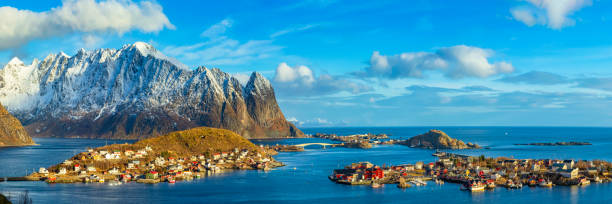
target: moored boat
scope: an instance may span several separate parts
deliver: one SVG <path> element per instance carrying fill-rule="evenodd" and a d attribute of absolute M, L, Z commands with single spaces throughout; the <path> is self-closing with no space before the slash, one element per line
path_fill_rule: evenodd
<path fill-rule="evenodd" d="M 582 178 L 581 180 L 580 178 L 580 181 L 578 185 L 582 186 L 590 184 L 590 180 L 586 178 Z"/>
<path fill-rule="evenodd" d="M 463 184 L 462 187 L 463 190 L 467 190 L 473 192 L 478 191 L 482 191 L 485 189 L 486 185 L 485 183 L 478 181 L 470 181 Z"/>
<path fill-rule="evenodd" d="M 376 182 L 373 182 L 371 185 L 372 188 L 378 188 L 382 187 L 382 185 Z"/>
<path fill-rule="evenodd" d="M 553 185 L 554 184 L 550 181 L 541 179 L 541 180 L 538 185 L 541 187 L 552 187 Z"/>
<path fill-rule="evenodd" d="M 486 188 L 488 189 L 492 189 L 496 188 L 496 185 L 494 181 L 492 180 L 487 180 L 486 184 Z"/>

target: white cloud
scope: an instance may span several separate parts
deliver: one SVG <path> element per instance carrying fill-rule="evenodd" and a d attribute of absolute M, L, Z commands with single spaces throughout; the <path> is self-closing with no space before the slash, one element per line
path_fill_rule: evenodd
<path fill-rule="evenodd" d="M 359 93 L 367 91 L 371 89 L 369 86 L 338 77 L 326 74 L 322 74 L 317 77 L 309 67 L 303 65 L 292 67 L 284 62 L 277 66 L 273 82 L 275 83 L 275 87 L 281 94 L 294 95 L 320 95 L 331 94 L 344 91 L 352 93 Z"/>
<path fill-rule="evenodd" d="M 291 82 L 298 81 L 299 84 L 310 86 L 314 81 L 314 77 L 312 71 L 308 67 L 300 65 L 294 68 L 290 67 L 284 62 L 278 65 L 274 79 L 275 81 L 280 82 Z"/>
<path fill-rule="evenodd" d="M 161 6 L 155 2 L 145 1 L 135 3 L 130 0 L 109 0 L 97 2 L 93 0 L 64 0 L 61 6 L 52 9 L 48 11 L 38 12 L 27 10 L 22 10 L 8 6 L 0 7 L 0 50 L 16 48 L 26 44 L 31 40 L 62 36 L 78 32 L 89 33 L 101 33 L 108 32 L 121 34 L 133 30 L 138 30 L 144 32 L 157 32 L 165 28 L 174 29 L 174 27 L 163 12 Z"/>
<path fill-rule="evenodd" d="M 492 50 L 462 45 L 442 48 L 435 52 L 415 52 L 389 56 L 382 55 L 375 50 L 370 59 L 370 65 L 366 70 L 366 74 L 377 76 L 392 78 L 422 77 L 424 71 L 441 71 L 448 77 L 454 78 L 473 77 L 485 78 L 494 75 L 513 72 L 514 68 L 511 64 L 503 61 L 491 63 L 489 59 L 494 53 Z"/>
<path fill-rule="evenodd" d="M 220 36 L 225 33 L 227 29 L 229 29 L 232 25 L 234 20 L 227 18 L 220 22 L 210 27 L 200 34 L 203 37 L 211 38 L 212 39 Z"/>
<path fill-rule="evenodd" d="M 535 16 L 534 15 L 531 11 L 525 8 L 512 8 L 510 11 L 514 19 L 522 22 L 528 26 L 530 27 L 535 25 L 539 21 L 543 24 L 542 20 L 546 20 Z"/>
<path fill-rule="evenodd" d="M 303 121 L 299 120 L 295 117 L 290 117 L 286 119 L 288 120 L 287 121 L 294 123 L 296 126 L 301 127 L 320 127 L 339 126 L 344 126 L 348 124 L 346 121 L 338 122 L 334 122 L 330 121 L 327 119 L 323 118 L 319 118 L 319 117 L 308 120 Z"/>
<path fill-rule="evenodd" d="M 310 25 L 306 25 L 298 27 L 293 27 L 281 30 L 274 33 L 270 35 L 270 38 L 274 38 L 291 33 L 303 31 L 311 29 L 316 27 L 320 25 L 316 24 L 308 24 Z"/>
<path fill-rule="evenodd" d="M 230 19 L 225 19 L 206 29 L 200 36 L 206 37 L 207 41 L 197 43 L 189 45 L 179 46 L 168 46 L 163 49 L 164 53 L 179 58 L 184 61 L 196 61 L 199 65 L 204 64 L 216 66 L 221 65 L 229 65 L 244 64 L 253 61 L 271 57 L 277 54 L 284 47 L 274 45 L 272 40 L 251 40 L 243 42 L 227 37 L 225 34 L 234 22 Z"/>
<path fill-rule="evenodd" d="M 532 26 L 537 24 L 546 25 L 550 28 L 555 29 L 560 29 L 567 26 L 573 26 L 576 21 L 568 16 L 581 9 L 592 4 L 592 0 L 526 0 L 530 3 L 530 7 L 517 7 L 510 9 L 511 14 L 515 20 L 522 22 L 529 26 Z"/>

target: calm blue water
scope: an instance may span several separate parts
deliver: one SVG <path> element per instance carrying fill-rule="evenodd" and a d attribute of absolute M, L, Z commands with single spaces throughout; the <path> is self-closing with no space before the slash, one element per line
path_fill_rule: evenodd
<path fill-rule="evenodd" d="M 13 195 L 28 189 L 35 203 L 226 203 L 347 203 L 379 203 L 383 202 L 410 203 L 468 202 L 481 203 L 520 203 L 536 201 L 542 203 L 561 203 L 612 202 L 612 184 L 595 184 L 585 187 L 558 187 L 553 189 L 533 188 L 510 190 L 501 188 L 476 194 L 459 191 L 459 186 L 454 184 L 436 185 L 432 183 L 424 187 L 414 187 L 403 190 L 391 185 L 378 189 L 373 189 L 367 186 L 350 186 L 334 184 L 327 179 L 332 169 L 342 167 L 353 162 L 368 161 L 378 164 L 394 164 L 435 161 L 431 150 L 414 149 L 403 146 L 377 146 L 367 150 L 339 148 L 322 149 L 309 146 L 305 152 L 280 153 L 276 158 L 288 166 L 268 171 L 235 171 L 188 182 L 179 182 L 175 184 L 162 183 L 153 185 L 146 185 L 131 183 L 118 186 L 110 186 L 103 184 L 47 184 L 43 182 L 0 182 L 0 192 Z M 517 158 L 602 159 L 612 161 L 612 128 L 559 128 L 469 127 L 441 127 L 449 135 L 463 140 L 475 142 L 490 149 L 456 151 L 465 154 L 495 156 L 513 156 Z M 58 163 L 89 146 L 101 146 L 107 143 L 121 143 L 133 141 L 116 141 L 73 139 L 52 139 L 34 138 L 40 146 L 0 149 L 0 176 L 24 175 L 26 170 Z M 303 129 L 307 133 L 336 133 L 341 135 L 370 132 L 391 134 L 393 138 L 407 138 L 431 129 L 426 127 L 402 127 L 378 128 L 329 128 Z M 542 147 L 532 146 L 513 146 L 517 143 L 571 141 L 590 141 L 594 146 Z M 309 138 L 311 139 L 294 139 L 254 141 L 261 144 L 292 144 L 312 142 L 330 142 L 325 140 Z"/>

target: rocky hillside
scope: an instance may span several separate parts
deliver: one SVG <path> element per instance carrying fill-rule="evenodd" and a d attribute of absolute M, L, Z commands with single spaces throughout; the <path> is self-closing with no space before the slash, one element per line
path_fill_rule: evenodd
<path fill-rule="evenodd" d="M 222 129 L 203 127 L 199 127 L 186 130 L 168 133 L 167 135 L 141 140 L 134 144 L 134 146 L 141 147 L 149 146 L 158 152 L 169 150 L 180 155 L 190 155 L 203 153 L 230 152 L 237 148 L 242 150 L 247 148 L 249 151 L 265 153 L 261 148 L 257 146 L 250 141 L 231 131 Z"/>
<path fill-rule="evenodd" d="M 22 125 L 19 120 L 14 117 L 0 104 L 0 147 L 5 146 L 20 146 L 31 145 L 35 144 L 31 137 L 27 133 Z"/>
<path fill-rule="evenodd" d="M 142 149 L 148 146 L 158 153 L 163 152 L 171 152 L 172 156 L 177 157 L 187 157 L 191 155 L 196 155 L 204 153 L 211 154 L 221 152 L 232 152 L 236 148 L 243 150 L 248 150 L 252 152 L 258 152 L 265 155 L 267 152 L 247 139 L 229 130 L 223 129 L 204 127 L 198 127 L 185 130 L 172 132 L 165 135 L 144 139 L 132 144 L 114 144 L 96 148 L 95 150 L 124 151 L 129 149 L 134 150 Z M 78 155 L 73 158 L 80 158 Z"/>
<path fill-rule="evenodd" d="M 30 65 L 26 65 L 15 57 L 0 72 L 0 102 L 4 103 L 10 112 L 22 121 L 31 135 L 43 137 L 131 138 L 144 138 L 162 135 L 169 132 L 203 126 L 229 129 L 238 133 L 247 138 L 292 137 L 303 136 L 302 132 L 286 120 L 276 101 L 274 91 L 268 80 L 257 73 L 253 73 L 247 83 L 243 85 L 234 77 L 218 69 L 210 69 L 203 67 L 188 69 L 177 61 L 165 56 L 149 44 L 138 42 L 131 45 L 126 45 L 119 49 L 100 49 L 92 51 L 79 50 L 75 56 L 69 56 L 63 53 L 52 54 L 40 61 L 36 60 Z"/>
<path fill-rule="evenodd" d="M 467 144 L 460 140 L 452 138 L 442 131 L 440 130 L 430 130 L 429 132 L 419 135 L 413 137 L 400 143 L 412 147 L 420 148 L 437 149 L 472 149 L 481 148 L 477 144 L 467 143 Z"/>

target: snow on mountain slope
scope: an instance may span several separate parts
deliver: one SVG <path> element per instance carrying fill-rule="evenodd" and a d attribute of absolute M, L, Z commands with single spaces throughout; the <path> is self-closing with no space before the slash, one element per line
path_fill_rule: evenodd
<path fill-rule="evenodd" d="M 154 136 L 172 131 L 201 126 L 206 126 L 226 128 L 237 132 L 248 138 L 302 136 L 301 132 L 285 120 L 274 98 L 274 92 L 268 80 L 254 72 L 246 86 L 248 91 L 243 93 L 244 87 L 234 78 L 218 69 L 209 69 L 202 66 L 190 71 L 183 64 L 166 56 L 147 43 L 137 42 L 118 49 L 99 49 L 91 51 L 80 50 L 73 57 L 63 53 L 51 54 L 41 61 L 36 60 L 30 65 L 25 65 L 15 57 L 0 70 L 0 103 L 4 104 L 10 112 L 23 122 L 32 136 L 114 138 L 136 138 Z M 270 96 L 272 97 L 251 97 L 257 94 Z"/>

